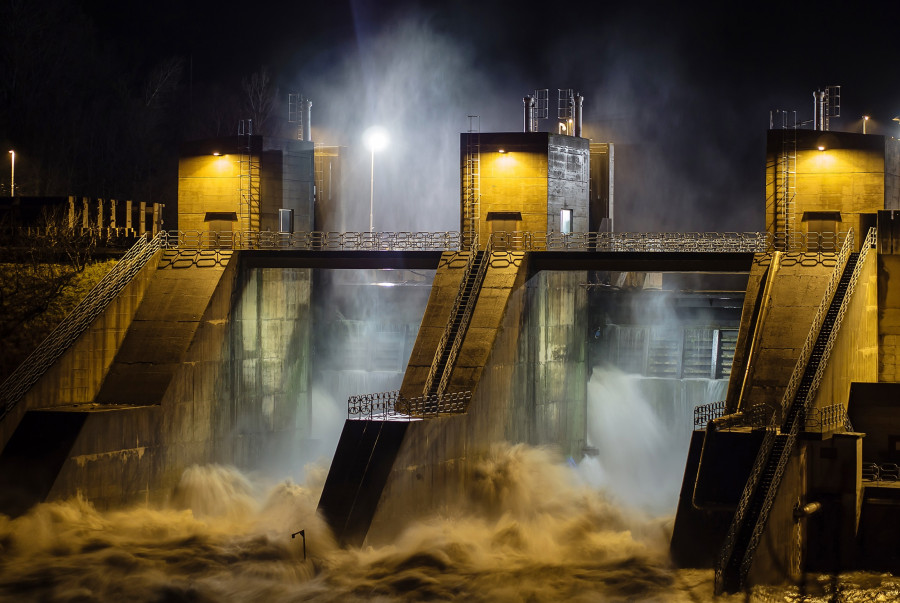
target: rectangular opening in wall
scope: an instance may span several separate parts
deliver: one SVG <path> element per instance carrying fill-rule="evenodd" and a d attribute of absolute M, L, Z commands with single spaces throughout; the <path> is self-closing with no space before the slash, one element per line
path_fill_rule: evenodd
<path fill-rule="evenodd" d="M 840 211 L 808 211 L 803 213 L 802 222 L 805 223 L 808 236 L 807 251 L 812 252 L 820 252 L 836 251 L 840 249 L 840 245 L 838 241 L 838 225 L 842 220 Z"/>
<path fill-rule="evenodd" d="M 519 230 L 519 224 L 522 220 L 521 212 L 508 211 L 499 211 L 497 212 L 488 212 L 486 218 L 490 225 L 490 232 L 515 232 Z"/>
<path fill-rule="evenodd" d="M 279 211 L 279 232 L 284 233 L 294 233 L 294 210 L 282 208 Z"/>
<path fill-rule="evenodd" d="M 208 244 L 211 248 L 220 247 L 228 248 L 232 246 L 232 233 L 234 229 L 234 225 L 237 221 L 237 216 L 236 212 L 206 212 L 204 220 L 207 226 L 208 238 Z"/>
<path fill-rule="evenodd" d="M 562 209 L 560 215 L 560 233 L 567 234 L 572 232 L 572 209 Z"/>

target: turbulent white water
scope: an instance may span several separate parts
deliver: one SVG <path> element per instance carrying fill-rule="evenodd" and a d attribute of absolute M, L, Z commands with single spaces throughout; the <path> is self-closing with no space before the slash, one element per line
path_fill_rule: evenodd
<path fill-rule="evenodd" d="M 664 523 L 631 515 L 611 505 L 601 494 L 578 485 L 574 473 L 545 450 L 516 446 L 498 446 L 482 455 L 466 516 L 438 517 L 408 526 L 390 547 L 341 550 L 314 512 L 324 471 L 310 472 L 307 485 L 279 484 L 266 492 L 237 470 L 214 466 L 187 469 L 168 506 L 101 513 L 82 500 L 42 504 L 16 520 L 0 517 L 0 596 L 5 600 L 82 601 L 281 601 L 426 600 L 497 601 L 696 600 L 691 593 L 709 590 L 705 574 L 686 579 L 668 568 L 665 554 L 667 533 Z M 290 532 L 306 529 L 308 560 L 303 560 L 301 539 L 290 539 Z"/>
<path fill-rule="evenodd" d="M 667 559 L 672 517 L 687 446 L 667 415 L 643 399 L 638 380 L 622 373 L 597 369 L 589 382 L 588 439 L 600 452 L 573 467 L 547 449 L 499 444 L 477 454 L 467 500 L 452 516 L 436 516 L 401 527 L 390 546 L 341 549 L 315 511 L 327 470 L 321 466 L 307 466 L 303 486 L 286 481 L 272 486 L 232 468 L 217 466 L 193 467 L 185 471 L 166 505 L 100 513 L 82 499 L 38 505 L 19 519 L 0 518 L 0 601 L 86 602 L 91 601 L 163 602 L 272 601 L 455 601 L 476 602 L 635 601 L 696 602 L 713 600 L 712 570 L 674 570 Z M 900 599 L 900 586 L 893 577 L 853 573 L 835 583 L 831 577 L 813 578 L 811 588 L 818 596 L 801 598 L 797 589 L 756 589 L 752 594 L 720 598 L 716 601 L 828 601 L 837 589 L 842 601 L 888 601 Z M 326 432 L 335 431 L 343 418 L 320 413 L 318 426 Z M 307 558 L 303 556 L 303 540 L 289 536 L 302 528 L 306 532 Z"/>
<path fill-rule="evenodd" d="M 309 471 L 307 485 L 284 483 L 265 489 L 234 469 L 216 466 L 194 467 L 186 471 L 168 506 L 100 513 L 81 499 L 38 505 L 26 515 L 13 520 L 0 516 L 0 601 L 126 601 L 130 603 L 168 601 L 480 601 L 487 602 L 616 601 L 706 601 L 712 599 L 712 571 L 671 570 L 666 555 L 669 532 L 666 521 L 647 518 L 612 504 L 602 493 L 579 485 L 575 472 L 546 450 L 504 444 L 485 452 L 478 463 L 469 505 L 464 515 L 434 518 L 407 526 L 390 546 L 349 550 L 337 548 L 327 528 L 314 514 L 325 471 Z M 890 577 L 859 576 L 843 580 L 842 600 L 875 601 L 878 594 L 900 593 Z M 758 590 L 750 600 L 797 601 L 796 591 Z M 303 559 L 301 539 L 288 536 L 301 528 L 306 530 L 308 559 Z M 745 601 L 744 595 L 717 599 L 721 601 Z"/>
<path fill-rule="evenodd" d="M 579 473 L 586 482 L 596 488 L 612 492 L 619 503 L 659 516 L 674 514 L 681 485 L 692 426 L 693 406 L 724 397 L 724 382 L 705 380 L 654 379 L 626 373 L 612 367 L 596 367 L 587 386 L 587 444 L 597 450 L 597 456 L 584 458 L 579 465 Z"/>

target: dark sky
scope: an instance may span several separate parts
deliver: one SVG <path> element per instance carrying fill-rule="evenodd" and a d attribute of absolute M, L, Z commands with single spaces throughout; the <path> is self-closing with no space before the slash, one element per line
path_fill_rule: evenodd
<path fill-rule="evenodd" d="M 348 113 L 387 114 L 434 137 L 451 137 L 447 152 L 434 153 L 437 181 L 449 188 L 457 177 L 453 149 L 470 113 L 480 115 L 482 131 L 519 129 L 522 96 L 536 88 L 574 88 L 585 94 L 585 135 L 619 143 L 631 164 L 622 166 L 621 190 L 624 228 L 638 229 L 646 222 L 658 229 L 754 230 L 762 227 L 764 141 L 771 108 L 797 110 L 800 121 L 812 119 L 812 91 L 833 84 L 842 85 L 842 115 L 831 128 L 859 132 L 862 114 L 872 115 L 869 132 L 896 134 L 895 116 L 900 115 L 900 79 L 896 63 L 900 58 L 900 10 L 895 3 L 873 3 L 850 10 L 845 3 L 632 2 L 524 3 L 466 0 L 442 3 L 402 2 L 188 2 L 172 0 L 133 4 L 100 0 L 85 0 L 83 5 L 106 43 L 116 46 L 127 60 L 144 65 L 174 54 L 191 58 L 195 83 L 240 77 L 266 65 L 283 91 L 298 90 L 312 98 L 319 138 L 352 146 L 351 128 L 341 128 Z"/>

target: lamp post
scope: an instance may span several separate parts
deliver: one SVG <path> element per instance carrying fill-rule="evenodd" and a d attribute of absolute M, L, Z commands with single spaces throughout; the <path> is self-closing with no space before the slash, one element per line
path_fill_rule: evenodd
<path fill-rule="evenodd" d="M 10 197 L 14 197 L 15 195 L 14 172 L 15 174 L 15 151 L 11 150 L 8 152 L 11 156 L 11 178 L 10 193 Z"/>
<path fill-rule="evenodd" d="M 863 118 L 863 134 L 866 134 L 866 128 L 869 117 L 868 115 L 864 115 Z"/>
<path fill-rule="evenodd" d="M 374 233 L 374 164 L 375 152 L 384 149 L 387 145 L 389 141 L 387 131 L 378 126 L 373 126 L 364 131 L 363 138 L 365 145 L 371 150 L 371 170 L 370 193 L 370 204 L 369 231 Z"/>

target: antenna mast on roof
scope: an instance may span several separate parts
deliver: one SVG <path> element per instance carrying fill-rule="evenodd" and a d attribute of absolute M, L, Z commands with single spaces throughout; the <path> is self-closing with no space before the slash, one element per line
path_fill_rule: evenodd
<path fill-rule="evenodd" d="M 288 106 L 289 114 L 288 119 L 289 123 L 298 123 L 297 139 L 302 140 L 311 141 L 311 108 L 312 104 L 310 100 L 305 98 L 299 93 L 290 93 Z"/>
<path fill-rule="evenodd" d="M 840 117 L 840 106 L 841 86 L 831 86 L 826 86 L 824 91 L 818 90 L 814 92 L 814 129 L 822 131 L 830 131 L 830 119 Z"/>

